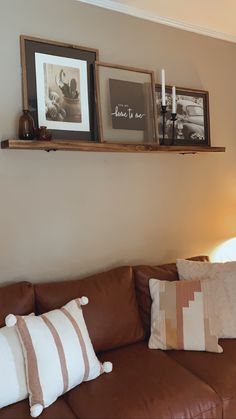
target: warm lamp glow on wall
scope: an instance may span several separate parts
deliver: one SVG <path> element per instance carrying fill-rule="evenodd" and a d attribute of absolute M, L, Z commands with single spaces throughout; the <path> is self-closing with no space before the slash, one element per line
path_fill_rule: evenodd
<path fill-rule="evenodd" d="M 212 253 L 211 258 L 212 261 L 215 262 L 219 262 L 236 261 L 236 237 L 233 238 L 225 242 L 216 248 L 216 250 Z"/>

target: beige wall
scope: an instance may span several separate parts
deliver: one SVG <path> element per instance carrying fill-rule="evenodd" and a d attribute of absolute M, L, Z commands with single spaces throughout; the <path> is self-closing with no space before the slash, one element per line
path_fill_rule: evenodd
<path fill-rule="evenodd" d="M 236 140 L 235 136 L 236 108 L 235 76 L 236 72 L 236 46 L 231 44 L 133 18 L 69 0 L 1 0 L 0 21 L 0 87 L 0 137 L 5 138 L 16 135 L 18 117 L 21 109 L 21 82 L 19 48 L 19 34 L 25 34 L 100 48 L 100 58 L 107 61 L 153 69 L 166 68 L 168 83 L 210 90 L 210 100 L 212 144 L 226 146 L 227 154 L 172 155 L 157 155 L 63 152 L 52 153 L 28 151 L 0 151 L 0 282 L 27 279 L 34 281 L 79 276 L 105 268 L 122 264 L 155 263 L 173 260 L 177 257 L 188 256 L 200 253 L 210 253 L 217 244 L 236 235 Z"/>
<path fill-rule="evenodd" d="M 199 27 L 216 30 L 231 35 L 236 34 L 235 20 L 236 8 L 235 0 L 199 0 L 195 1 L 177 0 L 167 0 L 169 1 L 161 0 L 117 0 L 120 4 L 127 6 L 127 5 L 133 10 L 144 10 L 144 12 L 150 16 L 155 15 L 175 20 Z"/>

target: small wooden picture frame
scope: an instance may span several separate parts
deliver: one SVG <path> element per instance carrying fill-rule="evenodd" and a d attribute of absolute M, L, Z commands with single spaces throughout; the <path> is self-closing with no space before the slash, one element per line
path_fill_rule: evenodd
<path fill-rule="evenodd" d="M 154 72 L 137 68 L 129 67 L 101 62 L 96 61 L 95 66 L 97 101 L 97 109 L 99 124 L 99 133 L 101 142 L 116 143 L 139 144 L 158 143 L 157 128 L 157 122 L 155 100 L 155 87 Z"/>
<path fill-rule="evenodd" d="M 20 36 L 21 50 L 22 73 L 23 91 L 23 108 L 29 110 L 34 119 L 36 127 L 45 126 L 52 132 L 53 139 L 60 139 L 92 141 L 97 141 L 98 139 L 95 98 L 94 64 L 97 59 L 99 54 L 97 49 L 90 48 L 26 36 Z"/>

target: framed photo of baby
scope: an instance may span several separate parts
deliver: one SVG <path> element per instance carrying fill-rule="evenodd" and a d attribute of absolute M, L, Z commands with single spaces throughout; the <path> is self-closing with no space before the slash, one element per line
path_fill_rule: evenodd
<path fill-rule="evenodd" d="M 37 127 L 46 126 L 52 133 L 54 139 L 70 139 L 90 141 L 97 141 L 98 137 L 95 104 L 95 97 L 94 64 L 98 57 L 98 50 L 64 44 L 36 38 L 21 36 L 21 47 L 23 82 L 23 105 L 25 109 L 29 109 Z"/>

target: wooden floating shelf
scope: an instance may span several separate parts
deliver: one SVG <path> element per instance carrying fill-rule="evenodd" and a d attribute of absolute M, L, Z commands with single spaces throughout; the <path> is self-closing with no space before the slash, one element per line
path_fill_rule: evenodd
<path fill-rule="evenodd" d="M 195 146 L 161 146 L 157 144 L 129 144 L 105 143 L 63 140 L 45 141 L 28 141 L 12 139 L 1 141 L 1 149 L 24 150 L 37 150 L 54 151 L 58 150 L 65 151 L 82 151 L 105 152 L 119 152 L 159 153 L 168 152 L 184 154 L 189 154 L 201 152 L 225 152 L 225 147 Z"/>

